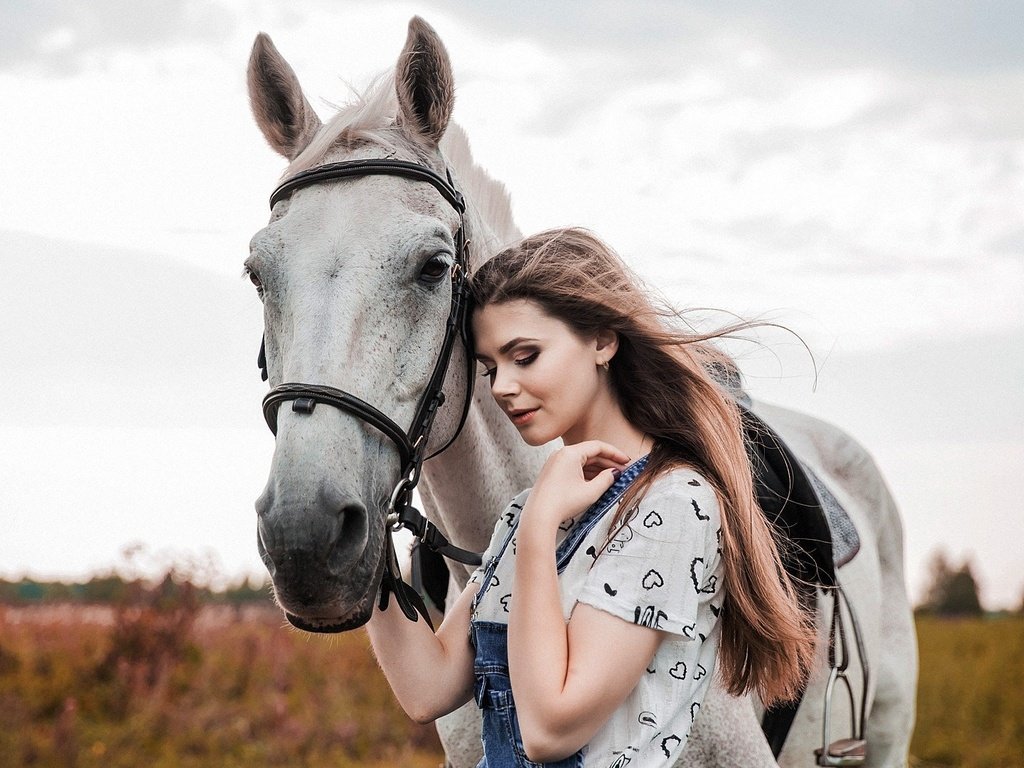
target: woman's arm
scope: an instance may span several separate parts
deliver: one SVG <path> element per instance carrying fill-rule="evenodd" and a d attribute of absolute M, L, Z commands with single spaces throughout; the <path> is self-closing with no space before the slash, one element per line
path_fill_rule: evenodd
<path fill-rule="evenodd" d="M 563 617 L 555 558 L 558 524 L 595 502 L 614 482 L 617 470 L 629 457 L 606 443 L 590 441 L 562 448 L 549 457 L 522 513 L 516 543 L 516 571 L 509 625 L 509 655 L 510 673 L 524 747 L 531 760 L 542 762 L 564 758 L 588 743 L 637 683 L 665 635 L 661 631 L 631 623 L 585 604 L 577 604 L 567 625 Z"/>
<path fill-rule="evenodd" d="M 567 626 L 562 614 L 555 562 L 555 532 L 545 526 L 521 524 L 517 539 L 517 564 L 509 630 L 509 654 L 510 672 L 525 752 L 532 761 L 543 762 L 561 759 L 577 751 L 588 742 L 635 687 L 665 635 L 660 631 L 630 623 L 589 605 L 577 604 Z"/>
<path fill-rule="evenodd" d="M 412 623 L 393 602 L 387 611 L 375 611 L 367 626 L 368 634 L 378 661 L 401 706 L 410 717 L 419 723 L 427 723 L 454 710 L 469 700 L 473 690 L 473 650 L 469 640 L 471 604 L 478 585 L 469 584 L 450 609 L 435 634 L 422 618 Z"/>

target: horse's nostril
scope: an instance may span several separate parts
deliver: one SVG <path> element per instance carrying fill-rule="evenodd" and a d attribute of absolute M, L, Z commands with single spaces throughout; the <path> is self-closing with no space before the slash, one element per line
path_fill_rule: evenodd
<path fill-rule="evenodd" d="M 330 556 L 330 565 L 332 571 L 339 574 L 352 567 L 355 561 L 359 559 L 367 543 L 368 526 L 368 518 L 366 509 L 361 503 L 353 502 L 342 507 L 339 512 L 335 538 L 332 544 Z"/>

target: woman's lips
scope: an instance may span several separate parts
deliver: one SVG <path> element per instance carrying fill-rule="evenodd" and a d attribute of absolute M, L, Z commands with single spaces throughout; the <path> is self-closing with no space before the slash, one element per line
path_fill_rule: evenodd
<path fill-rule="evenodd" d="M 508 414 L 510 419 L 515 426 L 522 427 L 531 422 L 535 414 L 538 409 L 526 410 L 528 411 L 510 412 Z"/>

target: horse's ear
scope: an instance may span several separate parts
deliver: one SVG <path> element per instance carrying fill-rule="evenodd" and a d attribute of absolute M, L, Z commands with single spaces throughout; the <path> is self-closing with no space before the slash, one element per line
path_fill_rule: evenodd
<path fill-rule="evenodd" d="M 416 16 L 410 20 L 407 39 L 396 68 L 396 86 L 401 124 L 421 135 L 435 145 L 439 143 L 449 123 L 454 103 L 454 88 L 451 64 L 446 50 L 435 30 L 421 18 Z"/>
<path fill-rule="evenodd" d="M 256 121 L 266 139 L 273 149 L 290 160 L 294 159 L 308 144 L 321 126 L 320 120 L 304 96 L 295 73 L 265 33 L 259 33 L 254 43 L 248 66 L 247 80 L 251 107 Z"/>

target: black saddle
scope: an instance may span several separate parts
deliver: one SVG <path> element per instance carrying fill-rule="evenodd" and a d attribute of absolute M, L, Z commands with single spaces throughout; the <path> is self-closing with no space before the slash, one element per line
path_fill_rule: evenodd
<path fill-rule="evenodd" d="M 814 611 L 817 587 L 828 589 L 837 587 L 836 570 L 854 557 L 861 546 L 855 526 L 840 503 L 809 467 L 803 465 L 774 430 L 742 404 L 742 419 L 758 500 L 767 518 L 784 537 L 780 552 L 784 566 L 792 579 L 805 610 Z M 766 710 L 761 727 L 776 758 L 780 754 L 800 703 L 796 702 Z"/>
<path fill-rule="evenodd" d="M 859 536 L 845 509 L 811 469 L 803 464 L 775 431 L 746 407 L 741 406 L 742 420 L 759 503 L 768 520 L 784 537 L 782 544 L 783 563 L 796 584 L 806 586 L 813 591 L 814 586 L 831 587 L 836 586 L 836 570 L 854 557 L 860 546 Z"/>

